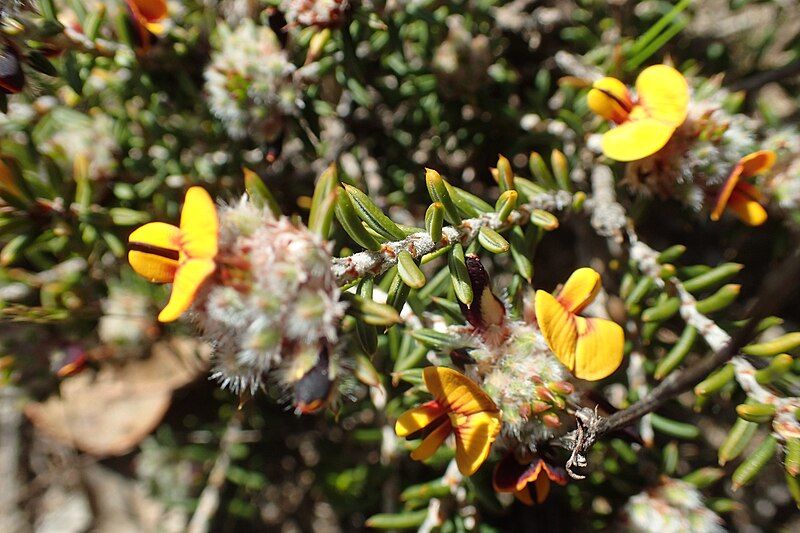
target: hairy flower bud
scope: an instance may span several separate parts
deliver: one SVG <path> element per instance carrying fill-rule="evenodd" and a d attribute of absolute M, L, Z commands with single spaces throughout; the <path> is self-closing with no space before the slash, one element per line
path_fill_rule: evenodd
<path fill-rule="evenodd" d="M 293 80 L 294 65 L 290 61 L 271 28 L 257 25 L 250 20 L 245 20 L 232 31 L 228 26 L 222 26 L 219 31 L 217 45 L 205 74 L 208 102 L 212 112 L 222 121 L 229 135 L 235 139 L 251 138 L 265 144 L 274 141 L 282 132 L 285 119 L 299 110 L 300 94 Z"/>
<path fill-rule="evenodd" d="M 677 532 L 714 533 L 725 531 L 721 518 L 706 507 L 701 494 L 693 485 L 680 480 L 666 478 L 659 486 L 631 497 L 624 507 L 622 522 L 624 531 L 644 533 L 664 533 Z"/>
<path fill-rule="evenodd" d="M 304 26 L 315 26 L 323 28 L 339 27 L 342 23 L 348 4 L 348 0 L 282 0 L 280 8 L 284 13 L 288 23 Z"/>
<path fill-rule="evenodd" d="M 237 204 L 220 208 L 219 251 L 217 258 L 219 275 L 195 303 L 193 317 L 214 348 L 216 364 L 211 375 L 234 392 L 254 391 L 261 385 L 266 374 L 273 373 L 285 388 L 291 388 L 303 380 L 312 369 L 319 367 L 332 383 L 336 378 L 338 363 L 335 353 L 331 353 L 338 339 L 337 327 L 344 309 L 339 300 L 339 290 L 328 267 L 331 259 L 328 244 L 302 226 L 285 217 L 275 218 L 267 208 L 257 208 L 245 198 Z M 317 398 L 299 385 L 298 393 L 304 405 Z"/>

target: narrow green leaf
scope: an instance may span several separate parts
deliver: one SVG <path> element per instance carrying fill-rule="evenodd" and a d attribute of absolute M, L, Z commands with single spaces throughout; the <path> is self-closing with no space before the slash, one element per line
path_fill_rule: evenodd
<path fill-rule="evenodd" d="M 741 404 L 736 407 L 736 411 L 739 417 L 750 422 L 761 423 L 765 423 L 771 421 L 777 411 L 775 405 L 757 403 L 749 403 Z"/>
<path fill-rule="evenodd" d="M 502 191 L 514 190 L 514 174 L 510 162 L 506 157 L 499 155 L 497 166 L 497 175 L 498 183 Z"/>
<path fill-rule="evenodd" d="M 374 237 L 367 230 L 362 224 L 352 204 L 349 196 L 344 189 L 338 188 L 337 197 L 335 207 L 335 214 L 337 219 L 347 234 L 357 243 L 363 247 L 370 250 L 376 251 L 381 248 L 381 243 Z"/>
<path fill-rule="evenodd" d="M 784 376 L 793 367 L 794 359 L 791 355 L 783 353 L 785 354 L 780 354 L 771 359 L 770 363 L 767 367 L 760 369 L 755 372 L 755 378 L 758 383 L 763 384 L 767 384 L 772 383 Z"/>
<path fill-rule="evenodd" d="M 744 460 L 734 472 L 732 476 L 732 487 L 735 491 L 740 487 L 749 484 L 775 454 L 777 447 L 777 438 L 770 433 L 754 452 L 745 458 Z"/>
<path fill-rule="evenodd" d="M 349 303 L 348 312 L 356 318 L 365 322 L 365 323 L 377 326 L 390 326 L 403 322 L 397 310 L 390 305 L 378 303 L 371 299 L 365 298 L 355 294 L 349 293 L 342 293 L 342 298 Z"/>
<path fill-rule="evenodd" d="M 281 213 L 279 205 L 277 201 L 259 175 L 247 168 L 243 167 L 245 189 L 253 202 L 256 206 L 261 208 L 266 207 L 270 210 L 275 217 L 279 217 Z"/>
<path fill-rule="evenodd" d="M 749 355 L 764 357 L 770 357 L 782 353 L 789 352 L 800 346 L 800 332 L 793 332 L 781 336 L 773 340 L 761 343 L 748 345 L 743 348 L 742 352 Z"/>
<path fill-rule="evenodd" d="M 500 195 L 495 206 L 496 213 L 499 221 L 504 222 L 506 221 L 511 213 L 516 207 L 519 195 L 515 190 L 507 190 Z"/>
<path fill-rule="evenodd" d="M 533 263 L 529 256 L 532 253 L 527 244 L 522 228 L 517 226 L 512 229 L 509 235 L 510 241 L 510 248 L 511 254 L 518 272 L 522 277 L 530 283 L 533 277 L 534 269 Z"/>
<path fill-rule="evenodd" d="M 717 285 L 736 275 L 743 268 L 743 264 L 733 263 L 725 263 L 714 268 L 700 275 L 688 280 L 683 283 L 685 289 L 690 292 L 696 292 L 712 288 Z"/>
<path fill-rule="evenodd" d="M 460 224 L 462 220 L 457 207 L 453 201 L 449 193 L 444 180 L 439 173 L 431 169 L 426 169 L 426 183 L 431 199 L 435 202 L 441 203 L 445 212 L 445 217 L 448 222 L 454 225 Z"/>
<path fill-rule="evenodd" d="M 554 149 L 551 153 L 551 164 L 556 181 L 561 189 L 568 191 L 572 191 L 569 175 L 569 165 L 566 156 L 559 149 Z"/>
<path fill-rule="evenodd" d="M 533 175 L 537 180 L 539 184 L 547 189 L 556 189 L 557 186 L 553 177 L 544 160 L 541 155 L 535 152 L 532 152 L 529 159 L 529 166 Z"/>
<path fill-rule="evenodd" d="M 479 229 L 478 236 L 478 241 L 484 249 L 492 253 L 498 254 L 507 252 L 510 246 L 507 240 L 494 230 L 485 226 Z"/>
<path fill-rule="evenodd" d="M 651 419 L 653 428 L 660 432 L 673 437 L 692 440 L 699 437 L 699 429 L 694 425 L 672 420 L 652 412 Z"/>
<path fill-rule="evenodd" d="M 732 364 L 727 364 L 710 375 L 700 383 L 695 386 L 694 391 L 696 395 L 710 395 L 720 390 L 734 379 L 735 371 Z"/>
<path fill-rule="evenodd" d="M 363 351 L 368 355 L 372 355 L 377 351 L 378 341 L 378 333 L 376 327 L 360 320 L 356 320 L 356 334 Z M 373 298 L 374 278 L 365 276 L 359 282 L 356 292 L 362 299 L 371 301 Z"/>
<path fill-rule="evenodd" d="M 371 228 L 387 240 L 403 240 L 407 235 L 388 217 L 372 201 L 367 195 L 355 187 L 347 184 L 343 185 L 349 196 L 359 217 Z"/>
<path fill-rule="evenodd" d="M 415 260 L 408 251 L 402 250 L 398 253 L 397 260 L 398 274 L 405 284 L 414 289 L 418 289 L 424 286 L 426 282 L 426 278 L 424 274 L 417 264 Z"/>
<path fill-rule="evenodd" d="M 425 227 L 431 238 L 434 243 L 438 243 L 442 237 L 442 231 L 444 220 L 444 208 L 440 202 L 433 202 L 426 212 L 425 219 Z"/>
<path fill-rule="evenodd" d="M 697 310 L 701 313 L 708 314 L 718 311 L 727 307 L 734 302 L 740 293 L 741 285 L 737 284 L 726 284 L 712 295 L 704 299 L 697 301 L 696 306 Z"/>
<path fill-rule="evenodd" d="M 445 181 L 444 182 L 447 190 L 451 198 L 461 212 L 468 217 L 478 217 L 479 215 L 493 211 L 492 206 L 477 196 L 462 189 L 454 186 Z"/>
<path fill-rule="evenodd" d="M 466 305 L 470 305 L 473 299 L 473 294 L 468 272 L 465 262 L 465 257 L 463 248 L 460 243 L 455 243 L 452 248 L 448 257 L 448 265 L 452 284 L 456 295 L 459 300 Z"/>
<path fill-rule="evenodd" d="M 326 213 L 322 210 L 323 204 L 329 198 L 331 193 L 337 189 L 338 181 L 336 164 L 332 162 L 320 175 L 316 183 L 312 197 L 311 207 L 309 214 L 309 228 L 320 228 L 325 225 L 319 220 L 326 217 Z"/>
<path fill-rule="evenodd" d="M 413 528 L 421 525 L 424 521 L 428 513 L 427 509 L 393 514 L 377 514 L 370 517 L 365 523 L 366 527 L 378 529 L 398 529 Z"/>
<path fill-rule="evenodd" d="M 718 458 L 720 466 L 724 466 L 729 461 L 734 459 L 740 455 L 755 433 L 756 429 L 758 428 L 758 424 L 738 418 L 734 423 L 726 439 L 720 447 L 718 454 Z"/>
<path fill-rule="evenodd" d="M 674 370 L 684 359 L 688 354 L 692 347 L 697 337 L 697 329 L 691 326 L 686 326 L 679 339 L 666 355 L 659 361 L 654 374 L 655 379 L 662 379 Z"/>
<path fill-rule="evenodd" d="M 678 312 L 680 308 L 680 299 L 677 297 L 671 297 L 660 303 L 643 311 L 641 316 L 643 321 L 646 322 L 664 321 L 670 318 Z"/>

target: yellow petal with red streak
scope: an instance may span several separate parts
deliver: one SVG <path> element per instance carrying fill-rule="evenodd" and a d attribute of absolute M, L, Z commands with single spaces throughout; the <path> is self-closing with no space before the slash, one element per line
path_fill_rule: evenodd
<path fill-rule="evenodd" d="M 497 407 L 491 398 L 483 391 L 479 385 L 458 371 L 444 367 L 426 367 L 423 372 L 423 377 L 428 390 L 438 402 L 450 409 L 462 415 L 469 415 L 484 411 L 498 411 Z"/>
<path fill-rule="evenodd" d="M 538 290 L 535 297 L 535 312 L 538 325 L 549 347 L 560 361 L 571 370 L 575 367 L 575 353 L 578 336 L 574 315 L 565 309 L 563 305 L 550 294 L 545 291 Z"/>
<path fill-rule="evenodd" d="M 578 336 L 573 373 L 578 378 L 592 381 L 604 378 L 611 374 L 620 366 L 623 357 L 624 341 L 624 334 L 622 328 L 613 321 L 599 318 L 593 318 L 575 317 Z"/>
<path fill-rule="evenodd" d="M 674 128 L 680 126 L 686 119 L 690 95 L 687 81 L 681 73 L 672 67 L 665 65 L 655 65 L 645 69 L 638 77 L 636 83 L 637 94 L 640 105 L 644 106 L 648 114 L 652 118 L 666 123 Z"/>
<path fill-rule="evenodd" d="M 218 253 L 218 233 L 219 223 L 215 204 L 209 194 L 200 187 L 191 187 L 186 194 L 183 208 L 181 214 L 181 222 L 180 226 L 182 234 L 181 252 L 190 258 L 201 259 L 213 259 Z"/>
<path fill-rule="evenodd" d="M 190 259 L 180 264 L 175 275 L 170 299 L 167 305 L 159 314 L 158 320 L 162 322 L 170 322 L 175 320 L 191 306 L 201 286 L 215 270 L 216 265 L 213 259 Z"/>
<path fill-rule="evenodd" d="M 591 268 L 585 267 L 576 270 L 569 278 L 557 296 L 557 300 L 571 313 L 578 313 L 593 301 L 601 287 L 601 279 L 599 274 Z"/>
<path fill-rule="evenodd" d="M 179 250 L 180 229 L 172 225 L 160 222 L 151 222 L 140 227 L 130 234 L 129 241 L 132 245 L 139 244 L 152 247 L 154 254 L 146 251 L 134 250 L 129 251 L 128 256 L 129 263 L 135 272 L 152 282 L 164 283 L 173 281 L 178 264 L 177 260 L 158 254 L 159 250 L 162 254 L 168 252 L 177 255 Z"/>
<path fill-rule="evenodd" d="M 491 446 L 500 430 L 500 412 L 480 412 L 467 416 L 454 430 L 456 438 L 456 462 L 459 470 L 464 476 L 469 476 L 475 473 L 488 456 Z"/>
<path fill-rule="evenodd" d="M 588 106 L 595 114 L 612 121 L 619 123 L 626 119 L 633 105 L 628 88 L 620 80 L 610 77 L 605 77 L 594 82 L 592 88 L 587 95 L 587 102 Z"/>
<path fill-rule="evenodd" d="M 426 427 L 445 413 L 445 409 L 434 402 L 430 402 L 411 409 L 403 413 L 396 422 L 395 427 L 396 434 L 400 437 L 404 437 Z"/>
<path fill-rule="evenodd" d="M 626 162 L 640 160 L 657 152 L 667 144 L 675 130 L 675 126 L 669 123 L 652 118 L 644 118 L 626 122 L 604 133 L 601 142 L 603 153 L 610 158 L 619 161 Z"/>

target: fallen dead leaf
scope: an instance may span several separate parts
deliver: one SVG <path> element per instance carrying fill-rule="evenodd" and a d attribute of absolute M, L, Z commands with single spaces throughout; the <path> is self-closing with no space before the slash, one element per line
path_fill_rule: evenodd
<path fill-rule="evenodd" d="M 208 347 L 193 338 L 175 338 L 154 344 L 148 359 L 130 360 L 118 365 L 106 365 L 96 372 L 86 371 L 61 381 L 60 395 L 54 395 L 43 402 L 32 402 L 25 407 L 25 413 L 38 429 L 58 440 L 86 452 L 99 456 L 120 455 L 130 451 L 157 427 L 170 405 L 173 391 L 191 382 L 206 371 L 209 354 Z"/>

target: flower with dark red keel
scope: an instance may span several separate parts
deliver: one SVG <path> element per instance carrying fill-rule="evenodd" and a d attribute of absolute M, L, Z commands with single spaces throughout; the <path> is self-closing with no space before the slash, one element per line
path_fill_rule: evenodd
<path fill-rule="evenodd" d="M 22 67 L 18 51 L 11 44 L 7 44 L 0 48 L 0 92 L 7 94 L 12 94 L 19 93 L 25 85 L 25 76 Z"/>
<path fill-rule="evenodd" d="M 330 368 L 330 360 L 327 345 L 320 352 L 316 364 L 301 377 L 294 385 L 294 396 L 295 410 L 297 414 L 311 414 L 319 412 L 329 404 L 335 393 L 336 389 Z"/>
<path fill-rule="evenodd" d="M 500 342 L 505 335 L 504 329 L 506 310 L 501 300 L 495 296 L 491 289 L 490 279 L 478 256 L 468 253 L 465 260 L 474 297 L 472 303 L 468 305 L 458 302 L 468 323 L 485 337 L 494 336 L 500 336 Z"/>
<path fill-rule="evenodd" d="M 526 453 L 521 460 L 514 452 L 506 454 L 496 466 L 493 477 L 493 485 L 496 492 L 503 493 L 512 493 L 521 501 L 527 505 L 533 505 L 534 501 L 540 504 L 545 501 L 550 491 L 551 481 L 564 486 L 567 482 L 567 475 L 565 469 L 553 465 L 544 458 L 538 454 Z M 535 495 L 535 500 L 528 485 L 532 483 Z"/>
<path fill-rule="evenodd" d="M 719 220 L 723 211 L 727 209 L 733 213 L 744 223 L 751 226 L 759 226 L 767 220 L 767 212 L 761 204 L 763 200 L 761 192 L 754 186 L 744 180 L 766 172 L 773 166 L 776 156 L 772 150 L 761 150 L 742 157 L 737 163 L 731 172 L 718 195 L 710 218 L 715 221 Z"/>
<path fill-rule="evenodd" d="M 431 457 L 451 434 L 455 436 L 456 451 L 455 458 L 459 470 L 465 477 L 475 473 L 488 456 L 492 445 L 500 429 L 501 421 L 501 413 L 492 399 L 481 389 L 479 385 L 459 372 L 445 367 L 426 367 L 423 372 L 424 383 L 434 399 L 407 411 L 398 418 L 395 429 L 397 435 L 408 439 L 423 438 L 422 443 L 412 452 L 411 457 L 416 460 L 423 461 Z"/>

